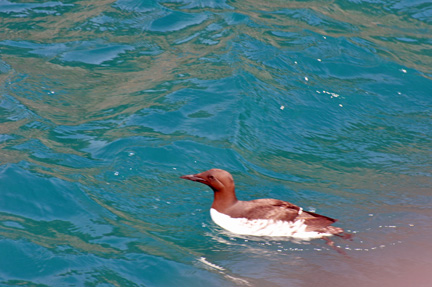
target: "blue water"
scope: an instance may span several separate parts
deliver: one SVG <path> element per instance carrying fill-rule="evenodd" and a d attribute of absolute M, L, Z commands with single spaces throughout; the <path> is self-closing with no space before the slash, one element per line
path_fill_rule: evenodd
<path fill-rule="evenodd" d="M 432 209 L 432 1 L 399 0 L 233 1 L 197 0 L 37 1 L 0 0 L 0 286 L 413 286 L 430 286 L 432 265 L 431 223 Z M 234 175 L 239 199 L 276 198 L 292 202 L 310 210 L 339 219 L 337 224 L 354 235 L 352 241 L 335 238 L 335 244 L 347 254 L 343 256 L 320 240 L 306 242 L 234 236 L 213 225 L 208 212 L 213 194 L 206 186 L 178 179 L 182 175 L 214 168 L 224 168 Z"/>

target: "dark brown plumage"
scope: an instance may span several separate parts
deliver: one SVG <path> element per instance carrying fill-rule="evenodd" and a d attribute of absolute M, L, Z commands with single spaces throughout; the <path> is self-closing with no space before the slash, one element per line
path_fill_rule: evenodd
<path fill-rule="evenodd" d="M 219 169 L 211 169 L 201 173 L 181 176 L 181 178 L 203 183 L 213 189 L 214 193 L 214 200 L 211 207 L 220 213 L 227 215 L 232 218 L 245 218 L 250 220 L 263 219 L 278 221 L 295 222 L 301 219 L 307 227 L 305 231 L 313 231 L 329 235 L 338 235 L 345 231 L 341 228 L 330 225 L 338 220 L 311 212 L 303 211 L 303 209 L 291 203 L 275 199 L 259 199 L 248 201 L 241 201 L 237 199 L 235 192 L 235 185 L 231 174 L 226 171 Z"/>

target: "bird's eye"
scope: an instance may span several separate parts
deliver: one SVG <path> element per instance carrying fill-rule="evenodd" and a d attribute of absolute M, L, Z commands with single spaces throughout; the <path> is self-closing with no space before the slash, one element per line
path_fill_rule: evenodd
<path fill-rule="evenodd" d="M 214 176 L 210 175 L 209 174 L 208 179 L 213 180 L 214 180 Z"/>

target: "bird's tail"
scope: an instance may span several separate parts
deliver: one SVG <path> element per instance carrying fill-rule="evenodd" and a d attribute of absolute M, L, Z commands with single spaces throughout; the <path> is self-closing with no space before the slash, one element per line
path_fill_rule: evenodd
<path fill-rule="evenodd" d="M 346 233 L 343 228 L 332 226 L 328 226 L 326 227 L 321 229 L 320 232 L 323 233 L 329 234 L 340 237 L 340 238 L 345 239 L 350 239 L 352 238 L 352 234 Z"/>
<path fill-rule="evenodd" d="M 328 226 L 324 228 L 323 228 L 322 232 L 328 233 L 333 235 L 337 235 L 345 232 L 344 231 L 342 228 L 333 226 Z"/>

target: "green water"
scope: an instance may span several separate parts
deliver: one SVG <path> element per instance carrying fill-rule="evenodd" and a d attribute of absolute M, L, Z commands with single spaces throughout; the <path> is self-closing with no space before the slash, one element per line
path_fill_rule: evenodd
<path fill-rule="evenodd" d="M 432 143 L 432 2 L 427 0 L 267 1 L 162 0 L 74 1 L 0 1 L 0 286 L 395 286 L 429 286 L 432 252 L 430 219 L 432 214 Z M 338 219 L 338 225 L 354 235 L 352 242 L 335 237 L 334 241 L 347 255 L 340 255 L 320 240 L 306 242 L 233 236 L 212 224 L 208 211 L 212 201 L 211 189 L 179 179 L 181 175 L 222 167 L 234 174 L 239 199 L 278 198 Z"/>

